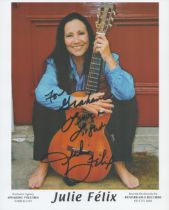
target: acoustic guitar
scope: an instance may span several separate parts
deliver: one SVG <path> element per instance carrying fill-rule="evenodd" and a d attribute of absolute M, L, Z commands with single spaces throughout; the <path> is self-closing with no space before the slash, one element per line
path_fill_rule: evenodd
<path fill-rule="evenodd" d="M 112 162 L 112 153 L 110 147 L 109 142 L 106 136 L 105 129 L 110 117 L 110 114 L 98 114 L 98 116 L 92 114 L 81 108 L 78 105 L 77 108 L 71 108 L 65 111 L 66 113 L 66 120 L 64 124 L 60 130 L 55 134 L 51 141 L 48 152 L 48 160 L 51 166 L 56 172 L 64 177 L 74 180 L 78 182 L 94 182 L 99 181 L 105 178 L 108 174 L 111 168 Z M 100 55 L 93 53 L 92 55 L 89 72 L 87 80 L 86 87 L 84 92 L 81 91 L 71 94 L 77 97 L 82 96 L 89 95 L 93 93 L 98 92 L 99 84 L 99 78 L 101 73 L 101 69 L 102 59 Z M 115 14 L 114 7 L 112 3 L 102 3 L 99 9 L 97 16 L 96 28 L 97 33 L 106 33 L 112 22 Z M 88 103 L 91 103 L 90 98 L 88 98 Z"/>

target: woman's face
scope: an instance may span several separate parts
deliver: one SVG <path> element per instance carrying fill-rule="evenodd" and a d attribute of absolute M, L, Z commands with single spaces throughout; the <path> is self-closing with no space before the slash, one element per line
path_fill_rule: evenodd
<path fill-rule="evenodd" d="M 83 57 L 89 46 L 89 37 L 88 32 L 86 28 L 86 27 L 83 22 L 77 19 L 75 19 L 65 24 L 64 33 L 64 38 L 66 47 L 69 53 L 74 57 Z"/>

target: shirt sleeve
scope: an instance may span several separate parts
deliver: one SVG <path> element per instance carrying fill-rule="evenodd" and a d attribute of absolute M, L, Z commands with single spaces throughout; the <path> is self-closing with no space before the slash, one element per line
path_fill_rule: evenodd
<path fill-rule="evenodd" d="M 56 110 L 58 110 L 62 107 L 63 108 L 67 108 L 68 106 L 68 104 L 63 106 L 63 101 L 68 100 L 66 101 L 70 100 L 70 102 L 73 98 L 74 97 L 68 94 L 62 89 L 58 86 L 57 73 L 55 72 L 57 72 L 53 59 L 47 59 L 47 65 L 46 70 L 41 79 L 38 85 L 35 90 L 35 96 L 37 101 L 42 105 L 49 108 Z"/>
<path fill-rule="evenodd" d="M 115 60 L 117 64 L 113 69 L 109 69 L 108 65 L 106 64 L 105 63 L 104 73 L 105 75 L 111 90 L 111 94 L 116 98 L 119 100 L 129 100 L 134 97 L 135 93 L 134 83 L 133 78 L 130 74 L 121 68 L 119 62 L 119 57 L 117 54 L 113 53 L 112 54 L 112 55 Z"/>

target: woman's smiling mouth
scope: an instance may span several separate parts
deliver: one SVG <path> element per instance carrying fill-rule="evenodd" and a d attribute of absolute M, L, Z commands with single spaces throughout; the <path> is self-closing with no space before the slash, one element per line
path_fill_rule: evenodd
<path fill-rule="evenodd" d="M 71 47 L 75 49 L 79 49 L 83 48 L 84 45 L 78 45 L 77 46 L 73 46 Z"/>

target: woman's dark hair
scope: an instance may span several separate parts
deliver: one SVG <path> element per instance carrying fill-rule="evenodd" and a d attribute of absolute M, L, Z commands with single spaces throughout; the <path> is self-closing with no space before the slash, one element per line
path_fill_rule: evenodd
<path fill-rule="evenodd" d="M 70 62 L 69 53 L 66 48 L 64 38 L 64 30 L 65 24 L 75 19 L 77 19 L 83 22 L 87 29 L 89 37 L 89 47 L 86 53 L 85 54 L 84 69 L 84 73 L 87 74 L 88 74 L 90 62 L 91 57 L 93 49 L 94 35 L 92 28 L 90 24 L 86 18 L 78 13 L 70 13 L 62 19 L 58 27 L 57 33 L 56 36 L 56 45 L 53 51 L 49 57 L 54 59 L 55 64 L 58 72 L 57 76 L 59 85 L 60 87 L 69 93 L 70 93 L 71 88 L 70 69 Z"/>

